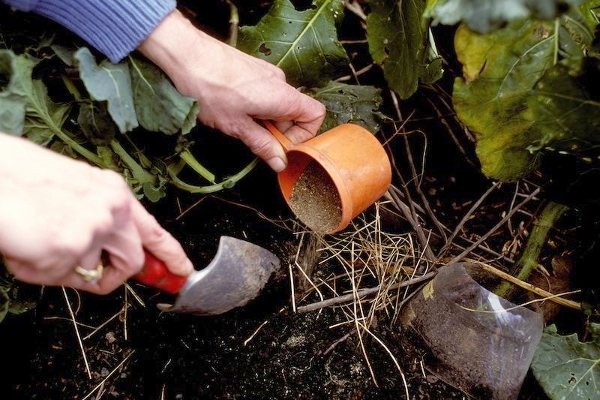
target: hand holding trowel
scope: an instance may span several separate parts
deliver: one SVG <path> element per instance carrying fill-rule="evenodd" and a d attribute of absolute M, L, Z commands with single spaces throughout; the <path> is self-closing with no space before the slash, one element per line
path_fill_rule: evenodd
<path fill-rule="evenodd" d="M 218 315 L 248 303 L 258 295 L 273 274 L 280 266 L 280 261 L 273 253 L 257 245 L 242 240 L 227 236 L 222 236 L 215 256 L 208 266 L 185 277 L 172 274 L 167 268 L 164 263 L 147 251 L 143 270 L 132 278 L 151 287 L 178 295 L 175 304 L 158 304 L 159 308 L 164 311 L 188 313 L 203 315 Z"/>

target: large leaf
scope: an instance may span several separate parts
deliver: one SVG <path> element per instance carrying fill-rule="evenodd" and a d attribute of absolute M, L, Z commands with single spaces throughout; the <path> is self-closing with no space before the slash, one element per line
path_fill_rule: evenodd
<path fill-rule="evenodd" d="M 78 66 L 81 79 L 90 95 L 94 100 L 107 102 L 109 113 L 123 134 L 139 126 L 135 111 L 129 69 L 126 63 L 113 64 L 105 60 L 98 65 L 89 49 L 84 47 L 79 49 L 74 56 Z"/>
<path fill-rule="evenodd" d="M 31 86 L 32 91 L 28 95 L 28 99 L 27 116 L 24 125 L 24 135 L 30 140 L 41 145 L 47 145 L 61 129 L 66 119 L 71 108 L 71 105 L 67 103 L 55 103 L 48 97 L 46 85 L 41 80 L 33 80 Z"/>
<path fill-rule="evenodd" d="M 433 20 L 432 24 L 438 24 L 453 25 L 462 21 L 471 29 L 480 33 L 488 33 L 503 26 L 507 23 L 516 20 L 531 17 L 542 19 L 550 19 L 556 17 L 565 4 L 576 5 L 580 4 L 584 0 L 457 0 L 427 0 L 427 9 L 425 15 Z"/>
<path fill-rule="evenodd" d="M 597 144 L 599 139 L 598 104 L 578 81 L 586 77 L 581 76 L 584 63 L 597 63 L 597 60 L 583 57 L 583 48 L 590 45 L 594 36 L 592 28 L 577 9 L 555 21 L 535 20 L 524 20 L 511 23 L 505 28 L 486 35 L 477 34 L 463 25 L 456 32 L 455 47 L 459 61 L 463 64 L 463 78 L 457 78 L 454 85 L 453 102 L 458 116 L 477 136 L 477 152 L 485 175 L 504 181 L 515 180 L 527 174 L 537 166 L 541 150 L 550 147 L 563 150 L 573 150 L 573 146 Z M 600 2 L 596 1 L 587 3 L 590 8 Z"/>
<path fill-rule="evenodd" d="M 240 28 L 238 44 L 238 48 L 247 53 L 264 59 L 280 67 L 285 71 L 287 80 L 295 86 L 317 86 L 324 85 L 342 71 L 346 71 L 348 66 L 348 57 L 343 47 L 337 38 L 336 24 L 344 15 L 344 0 L 315 0 L 312 7 L 302 11 L 298 11 L 289 0 L 276 0 L 269 11 L 256 26 L 245 26 Z"/>
<path fill-rule="evenodd" d="M 600 146 L 600 102 L 591 98 L 590 94 L 582 84 L 568 75 L 566 68 L 562 67 L 557 67 L 549 70 L 538 83 L 533 91 L 534 95 L 529 98 L 527 105 L 536 117 L 535 128 L 538 137 L 529 144 L 528 151 L 532 153 L 546 149 L 572 153 L 592 157 L 598 159 Z"/>
<path fill-rule="evenodd" d="M 579 399 L 600 399 L 600 325 L 592 323 L 590 330 L 591 336 L 588 342 L 580 342 L 576 334 L 564 336 L 558 334 L 555 324 L 547 327 L 537 348 L 531 366 L 532 372 L 550 399 L 574 400 Z"/>
<path fill-rule="evenodd" d="M 117 129 L 115 124 L 108 112 L 105 102 L 99 102 L 85 101 L 87 102 L 80 102 L 77 120 L 80 128 L 91 143 L 98 146 L 101 145 L 106 145 L 114 139 L 117 132 Z"/>
<path fill-rule="evenodd" d="M 27 103 L 27 95 L 32 91 L 31 86 L 31 73 L 36 63 L 25 57 L 16 55 L 10 50 L 0 50 L 0 82 L 5 82 L 0 88 L 0 131 L 17 135 L 22 135 Z"/>
<path fill-rule="evenodd" d="M 48 97 L 46 87 L 41 81 L 32 79 L 33 69 L 38 63 L 24 55 L 16 55 L 10 50 L 1 50 L 0 55 L 0 71 L 8 76 L 8 82 L 0 94 L 0 129 L 4 132 L 26 137 L 36 143 L 43 145 L 47 145 L 61 128 L 68 115 L 70 104 L 56 104 Z"/>
<path fill-rule="evenodd" d="M 311 89 L 310 93 L 313 97 L 325 104 L 327 111 L 327 116 L 320 131 L 325 131 L 341 124 L 349 122 L 361 125 L 372 132 L 379 131 L 382 114 L 379 110 L 382 102 L 381 93 L 381 89 L 372 86 L 356 85 L 351 85 L 333 81 L 322 88 Z"/>
<path fill-rule="evenodd" d="M 155 65 L 129 56 L 129 62 L 133 87 L 133 92 L 135 109 L 140 125 L 149 131 L 173 134 L 180 132 L 186 135 L 196 124 L 196 120 L 199 110 L 197 101 L 193 98 L 182 96 L 167 78 Z"/>
<path fill-rule="evenodd" d="M 376 63 L 382 66 L 385 78 L 390 87 L 403 99 L 410 97 L 417 90 L 419 82 L 431 83 L 440 78 L 442 74 L 441 60 L 428 45 L 428 29 L 422 17 L 425 6 L 424 0 L 407 1 L 387 0 L 369 0 L 370 12 L 367 18 L 367 34 L 370 53 Z"/>

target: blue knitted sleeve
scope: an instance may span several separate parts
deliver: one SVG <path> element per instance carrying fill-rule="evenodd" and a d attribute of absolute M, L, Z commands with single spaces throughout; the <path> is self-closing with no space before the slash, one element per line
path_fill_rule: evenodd
<path fill-rule="evenodd" d="M 30 11 L 50 19 L 60 24 L 76 34 L 105 55 L 114 63 L 118 62 L 134 50 L 171 11 L 176 7 L 176 0 L 2 0 L 6 3 L 22 11 Z"/>

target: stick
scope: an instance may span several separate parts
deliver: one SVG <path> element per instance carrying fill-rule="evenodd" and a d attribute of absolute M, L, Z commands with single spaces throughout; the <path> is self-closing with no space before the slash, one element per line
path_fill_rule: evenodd
<path fill-rule="evenodd" d="M 493 228 L 467 248 L 460 254 L 452 259 L 448 264 L 460 261 L 461 260 L 481 243 L 483 242 L 490 236 L 495 232 L 515 213 L 529 201 L 535 197 L 540 191 L 540 188 L 537 188 L 520 203 L 508 212 L 504 218 L 496 224 Z"/>
<path fill-rule="evenodd" d="M 581 304 L 570 300 L 559 297 L 552 293 L 528 283 L 521 280 L 505 272 L 494 267 L 475 260 L 467 260 L 476 264 L 485 270 L 510 282 L 520 287 L 556 303 L 576 310 L 582 310 Z"/>
<path fill-rule="evenodd" d="M 71 307 L 65 287 L 63 285 L 62 289 L 67 305 L 70 314 L 72 318 L 73 323 L 76 334 L 82 354 L 86 368 L 89 379 L 92 379 L 90 368 L 88 363 L 85 351 L 79 331 L 72 308 Z"/>
<path fill-rule="evenodd" d="M 311 311 L 322 308 L 347 302 L 356 298 L 361 299 L 371 294 L 376 293 L 381 289 L 381 285 L 371 288 L 358 290 L 357 293 L 353 293 L 329 299 L 303 306 L 298 307 L 297 312 L 302 313 Z M 411 279 L 407 281 L 400 282 L 390 286 L 387 290 L 392 290 L 423 282 L 432 278 L 435 276 L 436 272 L 430 272 L 419 277 Z"/>

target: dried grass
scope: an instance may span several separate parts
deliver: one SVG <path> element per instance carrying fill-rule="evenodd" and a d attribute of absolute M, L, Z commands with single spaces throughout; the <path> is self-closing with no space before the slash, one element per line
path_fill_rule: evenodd
<path fill-rule="evenodd" d="M 297 312 L 305 312 L 335 305 L 347 319 L 340 324 L 353 325 L 373 381 L 377 385 L 376 373 L 371 366 L 368 353 L 363 340 L 368 337 L 381 346 L 394 363 L 405 385 L 408 399 L 408 391 L 404 375 L 397 359 L 386 343 L 375 334 L 372 328 L 377 326 L 377 320 L 381 312 L 387 315 L 391 320 L 395 319 L 400 302 L 409 292 L 411 283 L 419 283 L 416 270 L 424 270 L 426 275 L 429 267 L 421 268 L 425 261 L 412 233 L 399 234 L 389 233 L 381 230 L 380 208 L 382 203 L 376 203 L 374 216 L 369 219 L 369 214 L 363 214 L 354 220 L 350 228 L 337 235 L 322 236 L 307 232 L 300 232 L 300 242 L 294 264 L 299 282 L 296 287 L 296 294 L 301 300 L 294 299 L 294 303 L 303 302 L 312 294 L 317 294 L 321 301 L 298 307 Z M 314 271 L 325 264 L 342 272 L 325 278 L 314 278 Z"/>

